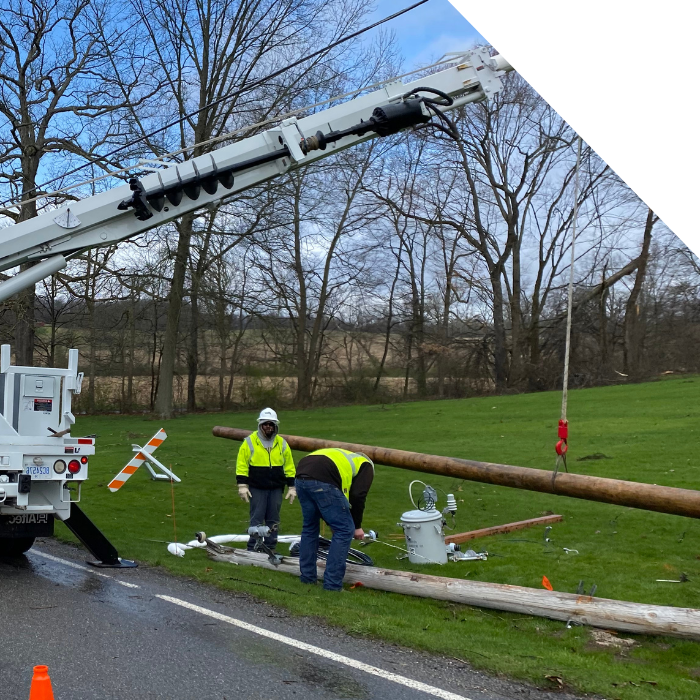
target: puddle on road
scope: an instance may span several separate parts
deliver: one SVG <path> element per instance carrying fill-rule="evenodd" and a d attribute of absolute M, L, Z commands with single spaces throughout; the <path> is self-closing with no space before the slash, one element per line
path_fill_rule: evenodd
<path fill-rule="evenodd" d="M 111 604 L 126 612 L 142 615 L 145 607 L 142 601 L 128 594 L 131 592 L 126 590 L 110 577 L 100 576 L 90 571 L 85 571 L 47 560 L 38 555 L 32 555 L 30 550 L 29 555 L 16 558 L 10 562 L 0 559 L 0 579 L 6 574 L 12 577 L 13 583 L 22 585 L 25 581 L 28 585 L 36 586 L 36 576 L 48 583 L 79 591 L 100 602 Z"/>
<path fill-rule="evenodd" d="M 300 651 L 280 650 L 279 645 L 261 640 L 250 640 L 244 647 L 232 646 L 231 651 L 248 662 L 267 667 L 274 666 L 289 674 L 290 678 L 283 678 L 282 682 L 326 691 L 334 698 L 352 700 L 369 700 L 372 696 L 367 686 L 356 679 L 342 667 L 319 657 L 313 656 L 300 658 Z"/>
<path fill-rule="evenodd" d="M 296 665 L 295 672 L 303 683 L 324 689 L 332 693 L 333 697 L 363 700 L 371 698 L 370 694 L 366 686 L 358 682 L 347 673 L 335 666 L 328 664 L 317 664 L 304 660 Z"/>

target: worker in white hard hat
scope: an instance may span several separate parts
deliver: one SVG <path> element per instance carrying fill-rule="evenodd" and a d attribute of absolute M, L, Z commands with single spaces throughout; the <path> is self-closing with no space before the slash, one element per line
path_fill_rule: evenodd
<path fill-rule="evenodd" d="M 287 488 L 286 498 L 291 505 L 296 498 L 295 477 L 295 468 L 291 450 L 286 441 L 278 434 L 279 422 L 276 412 L 270 408 L 266 408 L 261 411 L 257 420 L 258 429 L 246 438 L 239 449 L 236 467 L 236 477 L 239 495 L 243 501 L 250 504 L 250 527 L 265 525 L 270 528 L 270 535 L 263 540 L 266 546 L 274 550 L 277 543 L 280 519 L 280 514 L 285 484 Z M 251 536 L 247 546 L 248 550 L 253 550 L 256 540 Z"/>

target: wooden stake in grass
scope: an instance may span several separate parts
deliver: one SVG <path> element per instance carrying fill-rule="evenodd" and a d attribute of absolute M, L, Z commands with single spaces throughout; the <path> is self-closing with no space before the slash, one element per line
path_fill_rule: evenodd
<path fill-rule="evenodd" d="M 481 529 L 447 536 L 445 539 L 446 544 L 454 543 L 459 544 L 470 540 L 498 534 L 508 533 L 514 531 L 543 524 L 549 524 L 563 520 L 563 516 L 559 515 L 551 515 L 540 517 Z"/>
<path fill-rule="evenodd" d="M 174 530 L 174 542 L 177 543 L 176 519 L 175 512 L 175 506 L 174 485 L 174 481 L 171 476 L 170 482 L 171 486 L 172 513 L 172 517 Z M 168 466 L 172 469 L 171 465 Z"/>

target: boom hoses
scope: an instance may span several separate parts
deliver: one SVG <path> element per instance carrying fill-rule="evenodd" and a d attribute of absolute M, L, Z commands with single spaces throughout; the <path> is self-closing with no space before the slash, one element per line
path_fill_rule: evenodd
<path fill-rule="evenodd" d="M 439 118 L 442 114 L 438 107 L 450 107 L 454 102 L 453 98 L 439 90 L 427 87 L 418 87 L 404 94 L 401 102 L 394 102 L 374 109 L 369 119 L 346 129 L 325 134 L 319 130 L 315 135 L 304 138 L 300 143 L 300 148 L 305 155 L 312 151 L 317 150 L 325 151 L 328 145 L 336 142 L 348 136 L 364 136 L 367 132 L 374 131 L 380 138 L 395 134 L 409 127 L 424 125 L 430 121 L 434 113 Z M 426 97 L 420 93 L 427 93 L 436 97 Z"/>

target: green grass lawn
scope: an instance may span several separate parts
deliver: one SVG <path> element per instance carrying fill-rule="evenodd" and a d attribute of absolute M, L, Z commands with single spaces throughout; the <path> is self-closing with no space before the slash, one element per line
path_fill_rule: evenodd
<path fill-rule="evenodd" d="M 142 417 L 79 417 L 74 435 L 97 433 L 97 454 L 90 462 L 91 478 L 84 486 L 82 507 L 119 549 L 120 554 L 226 588 L 248 592 L 299 614 L 319 616 L 353 634 L 367 635 L 468 660 L 476 667 L 530 681 L 544 687 L 556 687 L 546 676 L 560 677 L 568 689 L 598 693 L 608 698 L 700 698 L 700 643 L 671 638 L 632 636 L 637 646 L 624 653 L 594 645 L 588 628 L 568 628 L 561 622 L 361 589 L 336 595 L 303 586 L 287 574 L 210 562 L 202 551 L 189 552 L 183 560 L 168 554 L 163 541 L 173 541 L 175 523 L 178 541 L 188 541 L 198 529 L 210 534 L 241 533 L 247 529 L 247 507 L 236 497 L 234 465 L 238 444 L 211 436 L 214 424 L 252 429 L 256 421 L 253 413 L 191 415 L 163 423 L 169 437 L 156 455 L 184 480 L 175 486 L 175 514 L 173 518 L 170 484 L 152 482 L 141 468 L 116 495 L 105 486 L 131 456 L 131 443 L 146 441 L 162 424 Z M 538 588 L 545 574 L 556 590 L 574 592 L 581 579 L 601 597 L 673 606 L 700 607 L 700 524 L 696 520 L 626 508 L 378 467 L 362 525 L 385 535 L 396 531 L 401 512 L 412 508 L 407 493 L 408 482 L 417 477 L 458 496 L 457 532 L 535 517 L 551 510 L 565 517 L 552 531 L 553 547 L 544 544 L 542 527 L 475 541 L 471 544 L 490 553 L 488 561 L 416 566 L 396 559 L 397 552 L 376 543 L 366 548 L 379 566 Z M 281 415 L 283 432 L 546 469 L 553 468 L 560 393 L 540 394 L 286 412 Z M 569 469 L 577 473 L 700 489 L 700 379 L 690 377 L 637 385 L 572 391 L 569 401 L 570 438 Z M 301 522 L 299 505 L 284 503 L 281 531 L 298 534 Z M 690 580 L 684 584 L 657 583 L 655 579 L 677 579 L 683 572 Z M 67 529 L 57 526 L 57 535 L 69 539 Z M 577 461 L 595 453 L 608 458 Z M 579 554 L 565 554 L 563 547 L 579 550 Z"/>

